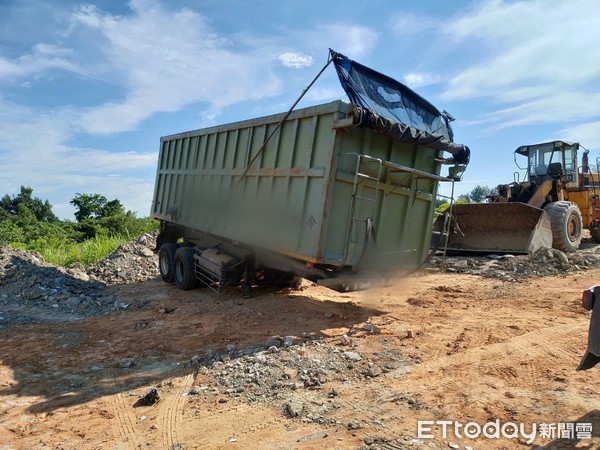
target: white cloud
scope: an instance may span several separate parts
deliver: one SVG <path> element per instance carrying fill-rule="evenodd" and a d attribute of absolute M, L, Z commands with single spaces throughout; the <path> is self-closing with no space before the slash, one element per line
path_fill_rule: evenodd
<path fill-rule="evenodd" d="M 600 93 L 592 94 L 569 92 L 561 92 L 530 100 L 486 114 L 472 123 L 484 123 L 493 124 L 493 129 L 503 129 L 514 126 L 560 122 L 564 123 L 584 120 L 588 118 L 598 116 L 600 112 L 598 105 L 600 101 Z"/>
<path fill-rule="evenodd" d="M 94 7 L 84 7 L 73 16 L 74 24 L 94 29 L 106 40 L 98 43 L 111 67 L 119 72 L 128 91 L 125 100 L 108 102 L 85 112 L 81 120 L 82 128 L 91 133 L 113 133 L 133 129 L 143 120 L 160 111 L 177 111 L 187 105 L 207 101 L 212 108 L 219 109 L 237 102 L 264 98 L 278 93 L 281 87 L 281 80 L 273 74 L 269 65 L 250 51 L 234 51 L 230 42 L 214 33 L 203 16 L 185 8 L 171 13 L 155 1 L 135 0 L 130 4 L 135 14 L 128 16 L 117 16 L 102 12 Z"/>
<path fill-rule="evenodd" d="M 39 74 L 54 68 L 76 72 L 79 70 L 68 58 L 71 52 L 69 50 L 60 48 L 58 46 L 45 44 L 37 44 L 31 50 L 31 52 L 18 57 L 13 60 L 0 56 L 0 82 L 5 81 L 11 81 L 18 78 L 26 76 Z"/>
<path fill-rule="evenodd" d="M 152 185 L 146 180 L 131 176 L 129 171 L 152 169 L 156 163 L 156 154 L 131 151 L 120 153 L 114 153 L 98 149 L 73 147 L 66 144 L 73 131 L 73 123 L 76 113 L 64 110 L 55 112 L 41 113 L 5 100 L 0 96 L 0 157 L 2 161 L 2 171 L 0 175 L 0 193 L 17 193 L 20 185 L 28 185 L 34 188 L 34 195 L 44 198 L 48 198 L 55 204 L 54 212 L 61 217 L 72 218 L 73 208 L 68 204 L 77 192 L 101 193 L 110 198 L 119 198 L 127 208 L 138 212 L 142 215 L 148 215 L 152 192 Z M 108 182 L 108 175 L 117 173 Z"/>
<path fill-rule="evenodd" d="M 312 102 L 316 102 L 333 101 L 339 99 L 344 93 L 340 86 L 333 83 L 328 84 L 324 83 L 321 85 L 316 84 L 310 89 L 306 95 L 306 99 Z"/>
<path fill-rule="evenodd" d="M 548 2 L 541 0 L 510 2 L 493 0 L 474 4 L 475 8 L 467 14 L 450 22 L 443 30 L 467 50 L 473 52 L 472 45 L 482 46 L 479 61 L 456 75 L 449 83 L 444 99 L 491 98 L 497 104 L 504 105 L 495 112 L 486 116 L 485 120 L 495 122 L 498 127 L 548 122 L 576 120 L 600 116 L 600 104 L 597 100 L 597 93 L 600 89 L 600 60 L 595 49 L 600 41 L 600 10 L 595 0 L 575 0 L 571 2 Z"/>
<path fill-rule="evenodd" d="M 434 17 L 422 15 L 417 15 L 410 12 L 401 12 L 393 15 L 389 21 L 389 24 L 393 32 L 398 35 L 413 35 L 436 30 L 441 24 L 440 20 Z"/>
<path fill-rule="evenodd" d="M 0 55 L 0 86 L 21 87 L 9 101 L 0 94 L 0 156 L 3 167 L 0 177 L 0 193 L 16 193 L 21 184 L 33 186 L 35 195 L 50 199 L 58 216 L 71 218 L 73 209 L 69 204 L 76 192 L 100 193 L 109 198 L 119 198 L 127 208 L 147 215 L 154 189 L 152 175 L 156 162 L 155 148 L 148 153 L 139 149 L 121 152 L 79 147 L 72 142 L 85 142 L 86 134 L 116 134 L 139 127 L 141 122 L 159 112 L 174 112 L 195 104 L 202 105 L 198 117 L 213 121 L 224 107 L 250 100 L 272 99 L 269 104 L 258 102 L 251 104 L 248 109 L 264 109 L 264 114 L 289 107 L 288 101 L 280 109 L 276 106 L 282 99 L 272 97 L 283 92 L 284 80 L 297 94 L 306 83 L 301 71 L 283 71 L 282 64 L 294 67 L 307 67 L 315 63 L 311 55 L 320 54 L 325 64 L 327 46 L 358 59 L 368 56 L 381 36 L 375 29 L 350 23 L 321 23 L 303 30 L 283 30 L 279 35 L 267 36 L 258 33 L 248 40 L 241 35 L 218 35 L 203 15 L 185 8 L 176 9 L 170 4 L 156 0 L 133 0 L 128 4 L 131 11 L 124 15 L 109 14 L 92 5 L 82 6 L 77 10 L 68 9 L 68 21 L 63 16 L 67 10 L 56 9 L 62 28 L 49 31 L 44 38 L 33 35 L 30 42 L 43 41 L 16 56 Z M 42 90 L 50 85 L 32 82 L 56 73 L 53 71 L 66 71 L 108 82 L 86 85 L 86 89 L 97 90 L 80 96 L 65 83 L 74 78 L 64 77 L 52 87 L 68 91 L 53 91 L 47 98 L 32 98 L 38 91 L 22 89 L 33 86 Z M 306 97 L 310 100 L 338 97 L 333 86 L 340 90 L 333 71 L 328 72 Z M 22 106 L 13 101 L 40 102 L 34 106 Z M 13 55 L 20 50 L 10 48 Z"/>
<path fill-rule="evenodd" d="M 358 60 L 370 54 L 381 34 L 372 28 L 350 23 L 320 23 L 302 30 L 283 30 L 280 36 L 244 36 L 240 34 L 227 38 L 215 32 L 206 18 L 197 12 L 184 8 L 173 10 L 164 6 L 157 0 L 133 0 L 128 4 L 132 13 L 128 15 L 117 15 L 105 12 L 93 5 L 84 5 L 70 15 L 69 26 L 60 34 L 61 45 L 37 44 L 29 53 L 13 59 L 0 56 L 0 80 L 18 81 L 25 87 L 29 76 L 37 76 L 51 69 L 61 69 L 104 81 L 115 88 L 111 98 L 103 103 L 90 106 L 80 112 L 74 119 L 85 132 L 95 134 L 113 134 L 138 128 L 141 122 L 158 112 L 175 112 L 194 104 L 202 104 L 206 114 L 214 117 L 224 108 L 233 104 L 272 97 L 283 92 L 284 83 L 281 75 L 277 73 L 280 64 L 296 68 L 311 66 L 314 62 L 313 54 L 323 51 L 323 63 L 326 57 L 325 49 L 329 46 Z M 284 51 L 293 41 L 298 50 Z"/>
<path fill-rule="evenodd" d="M 405 84 L 414 89 L 421 87 L 426 86 L 440 82 L 440 77 L 434 74 L 421 72 L 412 72 L 407 74 L 403 76 Z"/>
<path fill-rule="evenodd" d="M 339 51 L 354 59 L 367 56 L 375 46 L 378 39 L 381 33 L 376 31 L 373 28 L 356 25 L 332 24 L 324 27 L 323 32 L 327 34 L 329 39 L 332 44 L 334 49 Z"/>
<path fill-rule="evenodd" d="M 569 141 L 579 142 L 586 148 L 591 149 L 595 149 L 596 151 L 593 156 L 590 156 L 590 163 L 596 164 L 596 157 L 600 156 L 597 151 L 600 149 L 600 120 L 591 122 L 579 124 L 564 128 L 559 131 L 557 138 Z"/>
<path fill-rule="evenodd" d="M 313 57 L 302 53 L 292 52 L 287 52 L 279 55 L 278 54 L 278 58 L 284 66 L 289 67 L 296 68 L 309 67 L 313 65 L 314 61 Z"/>
<path fill-rule="evenodd" d="M 323 52 L 326 48 L 331 48 L 347 56 L 352 59 L 359 59 L 368 56 L 375 47 L 381 33 L 370 27 L 348 23 L 341 23 L 336 23 L 318 24 L 314 27 L 303 30 L 300 32 L 290 33 L 292 39 L 303 44 L 313 52 Z"/>

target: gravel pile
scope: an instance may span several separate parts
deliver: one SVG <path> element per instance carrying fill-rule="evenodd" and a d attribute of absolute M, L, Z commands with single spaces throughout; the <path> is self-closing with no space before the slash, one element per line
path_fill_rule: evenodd
<path fill-rule="evenodd" d="M 136 282 L 155 278 L 158 273 L 157 257 L 153 251 L 158 231 L 146 234 L 124 244 L 106 258 L 85 269 L 81 264 L 75 264 L 67 268 L 57 267 L 45 262 L 37 252 L 15 249 L 9 246 L 0 247 L 0 326 L 16 322 L 20 323 L 59 320 L 75 320 L 99 314 L 103 314 L 135 306 L 121 303 L 106 285 Z"/>
<path fill-rule="evenodd" d="M 445 262 L 440 258 L 435 258 L 430 261 L 430 266 L 436 268 L 455 273 L 464 273 L 477 275 L 509 281 L 520 281 L 535 276 L 539 277 L 563 275 L 588 269 L 600 267 L 600 253 L 595 252 L 600 247 L 594 246 L 572 253 L 567 253 L 554 249 L 541 249 L 532 255 L 497 255 L 457 257 L 446 257 Z"/>
<path fill-rule="evenodd" d="M 38 253 L 16 249 L 8 246 L 0 247 L 0 325 L 13 321 L 26 322 L 41 319 L 51 319 L 60 315 L 71 315 L 75 318 L 88 316 L 113 310 L 122 307 L 114 296 L 103 283 L 91 280 L 82 267 L 60 268 L 46 263 Z"/>
<path fill-rule="evenodd" d="M 372 383 L 379 389 L 386 389 L 378 382 L 380 378 L 391 377 L 397 378 L 405 376 L 419 360 L 402 355 L 403 348 L 396 340 L 383 336 L 371 336 L 380 332 L 374 327 L 367 324 L 353 334 L 318 340 L 308 336 L 299 337 L 291 336 L 284 337 L 273 336 L 260 346 L 238 349 L 232 344 L 221 352 L 210 351 L 206 354 L 193 356 L 190 363 L 197 371 L 194 385 L 184 395 L 199 408 L 209 408 L 216 403 L 225 404 L 229 403 L 268 404 L 279 408 L 281 415 L 290 420 L 323 425 L 323 431 L 318 432 L 325 437 L 330 429 L 344 428 L 351 433 L 359 429 L 375 426 L 386 432 L 386 424 L 376 415 L 360 415 L 358 419 L 353 408 L 356 389 L 364 389 Z M 359 449 L 370 450 L 411 449 L 424 443 L 407 436 L 396 436 L 392 439 L 375 435 L 365 437 Z M 415 409 L 423 408 L 418 400 L 406 394 L 390 391 L 390 400 L 400 407 Z M 378 339 L 380 351 L 367 353 L 361 350 L 361 340 L 368 336 Z M 447 447 L 431 441 L 427 447 L 438 449 Z"/>
<path fill-rule="evenodd" d="M 230 401 L 242 401 L 251 404 L 262 403 L 279 405 L 283 415 L 303 421 L 324 424 L 336 424 L 343 420 L 338 410 L 344 406 L 344 389 L 400 369 L 405 374 L 413 363 L 400 356 L 400 348 L 381 337 L 385 351 L 366 355 L 361 353 L 354 339 L 343 336 L 336 342 L 288 337 L 284 339 L 275 336 L 268 339 L 263 346 L 238 350 L 231 344 L 222 354 L 210 352 L 203 359 L 199 356 L 193 356 L 191 363 L 199 368 L 196 383 L 189 392 L 188 396 L 198 396 L 198 401 L 226 403 Z M 409 404 L 418 407 L 418 403 L 413 399 L 405 398 Z M 350 427 L 361 428 L 360 423 L 344 424 Z"/>
<path fill-rule="evenodd" d="M 87 273 L 91 279 L 98 280 L 110 285 L 115 284 L 120 284 L 143 281 L 150 279 L 156 278 L 158 274 L 158 257 L 154 253 L 158 231 L 147 233 L 120 246 L 106 258 L 95 263 L 87 268 Z"/>

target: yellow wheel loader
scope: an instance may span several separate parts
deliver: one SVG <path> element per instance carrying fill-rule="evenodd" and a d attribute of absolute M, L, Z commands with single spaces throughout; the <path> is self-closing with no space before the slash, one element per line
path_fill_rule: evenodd
<path fill-rule="evenodd" d="M 489 197 L 489 203 L 455 205 L 435 222 L 437 240 L 436 246 L 444 245 L 443 239 L 447 239 L 447 250 L 453 252 L 484 253 L 532 253 L 541 247 L 554 248 L 567 252 L 575 251 L 580 245 L 583 228 L 589 229 L 592 237 L 596 242 L 600 242 L 600 179 L 598 173 L 592 173 L 588 164 L 588 150 L 583 151 L 582 164 L 578 165 L 579 144 L 560 141 L 522 146 L 515 150 L 515 162 L 520 169 L 526 170 L 518 164 L 517 158 L 525 157 L 527 161 L 527 181 L 520 182 L 516 171 L 514 183 L 497 186 L 497 195 Z"/>

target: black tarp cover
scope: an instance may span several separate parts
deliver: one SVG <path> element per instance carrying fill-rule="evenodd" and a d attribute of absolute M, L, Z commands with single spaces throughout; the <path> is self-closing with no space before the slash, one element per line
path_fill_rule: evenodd
<path fill-rule="evenodd" d="M 362 127 L 367 127 L 404 142 L 413 143 L 448 152 L 452 154 L 456 163 L 465 164 L 469 163 L 470 152 L 467 146 L 453 143 L 453 134 L 450 124 L 450 117 L 447 113 L 439 111 L 435 106 L 403 84 L 389 77 L 351 60 L 345 56 L 330 49 L 330 54 L 341 83 L 351 102 L 359 107 L 353 111 L 355 124 Z"/>

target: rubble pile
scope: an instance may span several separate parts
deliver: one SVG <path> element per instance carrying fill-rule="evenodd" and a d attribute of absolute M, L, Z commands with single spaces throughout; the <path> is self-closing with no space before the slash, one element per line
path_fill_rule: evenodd
<path fill-rule="evenodd" d="M 0 247 L 0 325 L 12 322 L 26 322 L 46 320 L 61 316 L 61 320 L 81 318 L 127 308 L 131 305 L 120 302 L 106 285 L 142 281 L 156 277 L 158 273 L 157 258 L 153 251 L 158 231 L 143 235 L 124 244 L 106 258 L 95 263 L 86 269 L 80 264 L 74 264 L 66 268 L 54 266 L 45 262 L 37 252 L 20 250 L 8 246 Z"/>
<path fill-rule="evenodd" d="M 91 280 L 82 267 L 59 268 L 46 263 L 37 252 L 15 249 L 9 246 L 0 247 L 0 324 L 12 321 L 32 321 L 31 308 L 35 308 L 37 312 L 36 316 L 42 317 L 65 313 L 80 316 L 88 316 L 120 308 L 116 298 L 103 283 Z"/>
<path fill-rule="evenodd" d="M 120 284 L 143 281 L 150 279 L 156 278 L 158 274 L 158 258 L 154 251 L 158 231 L 154 231 L 143 235 L 120 246 L 106 258 L 95 263 L 87 268 L 87 273 L 91 279 L 98 280 L 110 285 L 115 284 Z"/>
<path fill-rule="evenodd" d="M 572 253 L 565 253 L 556 249 L 541 249 L 531 255 L 509 255 L 461 256 L 431 259 L 430 263 L 431 267 L 455 273 L 465 273 L 499 279 L 506 281 L 520 281 L 533 276 L 550 276 L 563 275 L 587 269 L 600 267 L 600 253 L 596 253 L 594 249 L 585 249 Z"/>
<path fill-rule="evenodd" d="M 384 351 L 367 355 L 360 353 L 355 340 L 344 336 L 334 343 L 309 338 L 298 340 L 292 337 L 281 338 L 274 336 L 266 341 L 264 346 L 247 348 L 238 350 L 231 344 L 223 354 L 209 352 L 204 360 L 197 355 L 190 362 L 198 367 L 198 376 L 188 395 L 198 397 L 198 401 L 226 403 L 230 401 L 242 401 L 250 404 L 261 403 L 278 404 L 285 415 L 302 421 L 323 424 L 335 424 L 342 420 L 338 410 L 348 403 L 348 399 L 343 399 L 346 386 L 350 389 L 356 384 L 399 370 L 406 374 L 414 362 L 402 358 L 399 353 L 401 349 L 382 336 Z M 413 399 L 406 398 L 405 401 L 414 406 L 419 404 Z M 343 388 L 334 389 L 331 385 L 339 386 Z"/>

